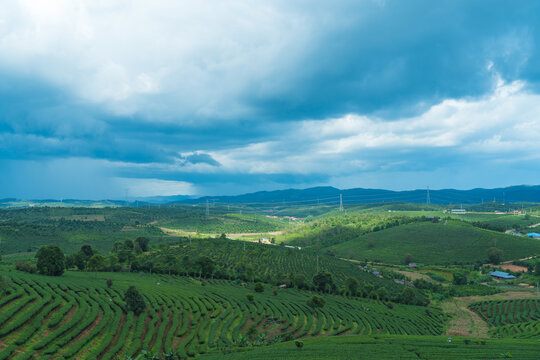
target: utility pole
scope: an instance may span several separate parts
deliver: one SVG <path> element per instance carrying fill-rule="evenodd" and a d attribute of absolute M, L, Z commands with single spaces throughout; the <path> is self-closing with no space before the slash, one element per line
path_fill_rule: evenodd
<path fill-rule="evenodd" d="M 209 216 L 209 207 L 208 198 L 206 201 L 206 210 L 205 212 L 206 216 Z"/>
<path fill-rule="evenodd" d="M 342 198 L 342 194 L 340 194 L 340 202 L 339 211 L 343 212 L 344 211 Z"/>
<path fill-rule="evenodd" d="M 426 204 L 430 204 L 431 203 L 430 200 L 429 186 L 427 186 L 426 202 Z"/>

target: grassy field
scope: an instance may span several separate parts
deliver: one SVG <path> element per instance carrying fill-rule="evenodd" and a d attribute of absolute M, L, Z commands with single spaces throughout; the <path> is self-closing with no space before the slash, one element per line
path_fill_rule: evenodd
<path fill-rule="evenodd" d="M 235 233 L 270 232 L 286 229 L 292 226 L 289 221 L 271 218 L 262 215 L 226 213 L 225 208 L 217 209 L 213 208 L 210 215 L 206 217 L 204 208 L 189 206 L 170 206 L 165 207 L 131 208 L 31 208 L 15 210 L 0 210 L 0 253 L 5 254 L 35 251 L 39 246 L 53 243 L 59 245 L 65 252 L 73 252 L 79 249 L 82 244 L 89 244 L 100 252 L 107 252 L 116 241 L 123 241 L 127 238 L 134 239 L 141 236 L 150 238 L 152 243 L 176 241 L 159 228 L 183 229 L 188 232 L 217 234 L 226 233 Z"/>
<path fill-rule="evenodd" d="M 437 223 L 425 222 L 408 224 L 363 235 L 349 241 L 328 248 L 340 257 L 362 260 L 366 259 L 370 260 L 397 264 L 404 263 L 404 254 L 412 254 L 412 261 L 425 264 L 443 264 L 485 262 L 488 256 L 487 252 L 489 248 L 495 246 L 503 251 L 503 260 L 515 259 L 538 254 L 540 253 L 540 241 L 523 237 L 518 237 L 476 228 L 466 222 L 452 221 Z"/>
<path fill-rule="evenodd" d="M 306 291 L 265 287 L 263 292 L 253 292 L 250 285 L 222 280 L 198 280 L 186 277 L 125 273 L 100 273 L 68 272 L 59 277 L 32 275 L 2 268 L 7 284 L 6 291 L 0 297 L 0 359 L 114 359 L 118 356 L 138 355 L 144 350 L 157 353 L 175 351 L 183 357 L 191 357 L 217 349 L 267 345 L 291 339 L 337 335 L 352 334 L 374 335 L 381 334 L 438 335 L 443 332 L 446 317 L 437 309 L 415 306 L 395 304 L 390 308 L 380 301 L 355 299 L 338 296 L 324 296 L 326 303 L 321 310 L 313 310 L 305 304 L 311 294 Z M 144 297 L 147 307 L 140 315 L 126 310 L 123 295 L 127 287 L 134 284 Z M 106 279 L 112 279 L 112 286 L 107 286 Z M 248 299 L 247 294 L 253 294 L 253 300 Z"/>
<path fill-rule="evenodd" d="M 298 349 L 294 342 L 287 342 L 248 351 L 237 352 L 226 355 L 220 354 L 208 354 L 200 357 L 201 360 L 230 359 L 240 360 L 244 359 L 255 360 L 278 359 L 287 360 L 310 359 L 308 360 L 352 359 L 454 359 L 458 360 L 469 359 L 505 359 L 510 358 L 523 359 L 538 359 L 538 340 L 509 340 L 482 339 L 455 337 L 449 342 L 447 336 L 396 336 L 382 335 L 380 336 L 352 336 L 317 338 L 308 339 L 304 340 L 302 349 Z"/>

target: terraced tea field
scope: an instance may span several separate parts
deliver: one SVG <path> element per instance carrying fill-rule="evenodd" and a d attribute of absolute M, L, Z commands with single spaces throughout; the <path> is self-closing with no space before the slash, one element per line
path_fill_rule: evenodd
<path fill-rule="evenodd" d="M 12 271 L 5 273 L 8 280 L 7 291 L 0 299 L 0 359 L 56 359 L 62 357 L 66 359 L 114 359 L 118 356 L 132 356 L 145 350 L 161 353 L 173 350 L 185 357 L 193 357 L 211 350 L 251 344 L 259 345 L 306 337 L 351 334 L 372 335 L 376 334 L 441 335 L 446 317 L 436 309 L 396 304 L 391 308 L 378 301 L 359 300 L 325 295 L 326 305 L 321 310 L 313 310 L 306 305 L 306 299 L 312 294 L 304 291 L 277 289 L 276 295 L 268 285 L 263 293 L 253 293 L 249 285 L 222 280 L 200 282 L 188 277 L 175 277 L 121 273 L 102 273 L 96 274 L 69 272 L 58 278 L 33 275 Z M 146 300 L 147 309 L 139 315 L 126 311 L 123 296 L 129 285 L 135 285 Z M 111 288 L 106 285 L 107 277 L 113 281 Z M 254 294 L 253 302 L 248 299 L 247 294 Z"/>
<path fill-rule="evenodd" d="M 540 337 L 540 299 L 515 299 L 513 300 L 489 301 L 476 302 L 470 305 L 471 309 L 479 314 L 493 328 L 490 332 L 493 336 L 500 337 L 535 338 Z"/>
<path fill-rule="evenodd" d="M 270 359 L 289 360 L 306 360 L 365 359 L 370 360 L 377 359 L 394 360 L 417 359 L 440 360 L 465 360 L 506 359 L 511 358 L 523 360 L 535 360 L 539 358 L 537 340 L 529 340 L 481 339 L 453 337 L 449 343 L 446 336 L 405 336 L 382 335 L 378 336 L 349 336 L 303 339 L 303 347 L 299 350 L 294 342 L 286 342 L 267 347 L 250 349 L 229 354 L 209 354 L 201 356 L 200 360 L 265 360 Z"/>

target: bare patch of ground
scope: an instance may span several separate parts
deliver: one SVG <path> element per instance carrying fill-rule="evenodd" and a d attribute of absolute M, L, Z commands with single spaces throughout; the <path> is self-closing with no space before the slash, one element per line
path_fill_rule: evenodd
<path fill-rule="evenodd" d="M 476 337 L 487 338 L 489 328 L 487 323 L 477 314 L 472 311 L 468 308 L 469 302 L 456 298 L 442 303 L 442 310 L 451 316 L 446 333 L 446 335 L 453 336 Z"/>
<path fill-rule="evenodd" d="M 430 278 L 428 275 L 416 272 L 404 271 L 399 270 L 395 272 L 397 272 L 409 277 L 412 281 L 419 279 L 430 280 Z"/>
<path fill-rule="evenodd" d="M 496 265 L 488 264 L 484 264 L 484 266 L 490 267 L 492 268 L 499 267 L 505 270 L 511 271 L 514 272 L 528 272 L 528 270 L 526 267 L 510 264 L 512 263 L 501 263 L 503 264 Z"/>

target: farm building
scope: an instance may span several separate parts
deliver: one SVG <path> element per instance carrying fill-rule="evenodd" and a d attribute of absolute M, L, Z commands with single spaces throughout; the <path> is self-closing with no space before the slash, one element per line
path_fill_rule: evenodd
<path fill-rule="evenodd" d="M 464 209 L 451 209 L 451 214 L 466 214 L 466 210 Z"/>
<path fill-rule="evenodd" d="M 515 279 L 516 277 L 505 272 L 498 271 L 494 271 L 489 273 L 490 276 L 500 279 L 508 280 L 512 279 Z"/>
<path fill-rule="evenodd" d="M 527 236 L 533 238 L 540 238 L 540 234 L 538 233 L 527 233 Z"/>

